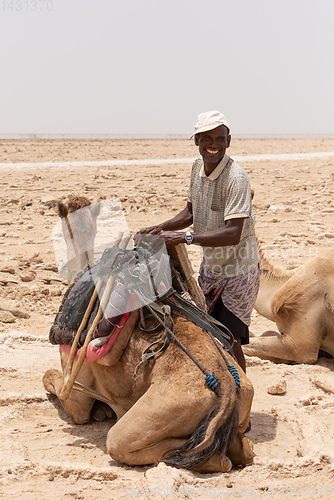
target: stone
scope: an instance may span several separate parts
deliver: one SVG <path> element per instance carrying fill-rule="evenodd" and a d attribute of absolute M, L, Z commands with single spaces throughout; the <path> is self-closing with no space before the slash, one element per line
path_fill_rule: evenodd
<path fill-rule="evenodd" d="M 8 283 L 18 284 L 18 279 L 12 275 L 8 273 L 0 272 L 0 284 L 5 285 L 10 284 Z"/>
<path fill-rule="evenodd" d="M 26 282 L 30 282 L 34 280 L 36 276 L 36 274 L 32 271 L 29 272 L 24 274 L 19 274 L 21 281 Z"/>
<path fill-rule="evenodd" d="M 276 383 L 268 388 L 267 391 L 268 394 L 275 395 L 282 395 L 286 394 L 287 388 L 286 380 L 284 379 L 282 379 Z"/>
<path fill-rule="evenodd" d="M 14 316 L 17 318 L 19 318 L 28 319 L 30 316 L 30 314 L 22 310 L 17 308 L 13 309 L 9 308 L 8 309 L 2 308 L 0 306 L 0 311 L 3 312 L 9 312 Z"/>
<path fill-rule="evenodd" d="M 15 269 L 13 267 L 6 265 L 2 266 L 0 266 L 0 272 L 4 273 L 8 273 L 14 275 L 15 273 Z"/>
<path fill-rule="evenodd" d="M 16 320 L 15 316 L 10 312 L 8 311 L 4 311 L 0 310 L 0 322 L 5 323 L 14 323 Z"/>

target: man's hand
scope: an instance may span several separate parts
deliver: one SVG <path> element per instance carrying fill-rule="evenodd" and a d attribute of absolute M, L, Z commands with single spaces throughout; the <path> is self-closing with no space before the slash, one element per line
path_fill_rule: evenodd
<path fill-rule="evenodd" d="M 185 232 L 162 231 L 161 228 L 158 234 L 155 229 L 159 226 L 152 226 L 154 229 L 154 231 L 146 232 L 150 228 L 142 229 L 134 235 L 135 246 L 140 246 L 142 241 L 150 244 L 153 251 L 159 251 L 164 243 L 168 249 L 168 247 L 172 247 L 185 242 Z"/>
<path fill-rule="evenodd" d="M 177 215 L 172 219 L 166 221 L 157 225 L 147 227 L 142 229 L 134 235 L 134 242 L 137 247 L 142 239 L 142 234 L 161 235 L 162 232 L 163 234 L 162 236 L 168 246 L 174 246 L 180 243 L 185 242 L 185 233 L 177 233 L 174 231 L 179 231 L 188 227 L 192 224 L 193 220 L 192 211 L 192 204 L 188 201 L 186 207 Z M 165 233 L 171 233 L 168 236 L 164 234 Z M 173 234 L 178 236 L 172 236 Z"/>
<path fill-rule="evenodd" d="M 164 241 L 167 248 L 175 246 L 181 243 L 185 243 L 185 233 L 183 232 L 162 231 L 161 231 L 159 235 Z"/>
<path fill-rule="evenodd" d="M 154 235 L 160 234 L 160 233 L 163 229 L 164 224 L 158 224 L 160 225 L 156 225 L 145 228 L 145 233 L 148 234 L 156 234 Z"/>
<path fill-rule="evenodd" d="M 141 241 L 145 241 L 148 242 L 148 240 L 153 240 L 153 235 L 158 235 L 161 231 L 162 230 L 161 225 L 155 225 L 157 226 L 153 226 L 145 228 L 140 229 L 134 236 L 133 238 L 134 240 L 135 246 L 139 246 L 141 243 Z M 147 238 L 147 235 L 152 235 L 152 238 Z"/>

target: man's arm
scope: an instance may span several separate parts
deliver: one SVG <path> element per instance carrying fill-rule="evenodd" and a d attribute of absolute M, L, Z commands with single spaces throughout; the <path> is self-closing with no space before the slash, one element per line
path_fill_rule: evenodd
<path fill-rule="evenodd" d="M 193 243 L 205 247 L 213 247 L 228 246 L 237 245 L 240 241 L 242 230 L 243 228 L 244 218 L 234 218 L 226 221 L 224 227 L 216 229 L 202 233 L 193 233 Z"/>
<path fill-rule="evenodd" d="M 204 247 L 218 247 L 235 245 L 239 243 L 243 227 L 244 218 L 234 218 L 226 221 L 224 227 L 201 233 L 192 233 L 193 239 L 192 243 Z M 167 247 L 174 246 L 180 243 L 185 243 L 185 232 L 177 232 L 162 230 L 159 234 L 164 240 Z"/>
<path fill-rule="evenodd" d="M 163 231 L 176 231 L 181 230 L 191 225 L 193 221 L 192 208 L 192 204 L 188 201 L 186 207 L 178 214 L 173 218 L 157 225 L 146 228 L 146 234 L 159 234 Z"/>

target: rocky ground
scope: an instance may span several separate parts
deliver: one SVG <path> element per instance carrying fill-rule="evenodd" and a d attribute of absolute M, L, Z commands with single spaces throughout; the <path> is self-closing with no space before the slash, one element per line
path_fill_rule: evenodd
<path fill-rule="evenodd" d="M 1 438 L 0 467 L 0 498 L 49 499 L 78 498 L 173 498 L 237 497 L 284 498 L 288 496 L 334 498 L 334 441 L 333 422 L 334 400 L 334 361 L 322 359 L 315 365 L 280 365 L 254 358 L 247 358 L 248 375 L 256 388 L 251 418 L 253 428 L 249 434 L 255 446 L 255 465 L 226 474 L 200 475 L 161 464 L 156 467 L 127 467 L 113 461 L 106 453 L 106 434 L 112 422 L 93 423 L 82 426 L 73 425 L 56 399 L 45 393 L 41 379 L 46 368 L 59 367 L 57 348 L 48 343 L 48 333 L 67 285 L 59 275 L 53 250 L 52 231 L 58 221 L 54 203 L 73 194 L 85 195 L 94 202 L 115 196 L 120 198 L 128 227 L 133 232 L 144 226 L 160 222 L 176 213 L 185 205 L 190 165 L 174 159 L 196 157 L 197 151 L 191 140 L 72 140 L 0 141 L 1 184 L 0 207 L 0 403 Z M 334 235 L 333 158 L 296 159 L 283 157 L 262 161 L 244 157 L 242 164 L 249 174 L 252 186 L 255 191 L 254 206 L 257 218 L 257 233 L 268 258 L 277 266 L 292 268 L 300 264 L 324 247 L 332 247 Z M 293 153 L 333 152 L 334 139 L 240 139 L 232 142 L 230 156 Z M 158 159 L 148 165 L 100 166 L 56 166 L 57 162 L 94 161 Z M 251 329 L 256 336 L 267 329 L 274 329 L 274 325 L 254 312 Z M 17 168 L 10 163 L 55 161 L 55 166 L 42 168 L 36 164 Z M 189 254 L 196 270 L 200 261 L 200 250 L 190 247 Z M 159 159 L 171 159 L 170 163 L 160 164 Z"/>

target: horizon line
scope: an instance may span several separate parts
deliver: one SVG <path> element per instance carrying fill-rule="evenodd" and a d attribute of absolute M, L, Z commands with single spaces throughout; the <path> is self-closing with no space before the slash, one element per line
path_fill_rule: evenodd
<path fill-rule="evenodd" d="M 189 139 L 189 135 L 183 134 L 75 134 L 77 133 L 69 134 L 41 134 L 33 133 L 11 134 L 13 133 L 5 134 L 0 134 L 0 140 L 23 140 L 28 139 L 32 140 L 47 139 L 54 140 L 65 139 L 73 139 L 77 140 L 88 139 L 96 140 L 117 139 L 121 140 L 160 139 Z M 334 138 L 334 133 L 330 134 L 282 134 L 277 133 L 275 134 L 232 134 L 233 139 L 280 139 L 317 138 Z"/>
<path fill-rule="evenodd" d="M 40 168 L 48 168 L 69 167 L 73 168 L 78 167 L 80 168 L 89 166 L 96 167 L 138 166 L 143 165 L 150 165 L 155 166 L 159 165 L 182 164 L 190 164 L 194 162 L 194 157 L 184 157 L 182 158 L 162 158 L 150 159 L 152 158 L 129 160 L 105 160 L 93 161 L 89 160 L 77 161 L 57 161 L 33 162 L 0 163 L 0 172 L 7 169 Z M 251 162 L 258 161 L 278 161 L 301 160 L 310 160 L 316 158 L 330 158 L 334 157 L 334 151 L 332 152 L 295 153 L 266 154 L 246 155 L 232 155 L 235 161 Z"/>

